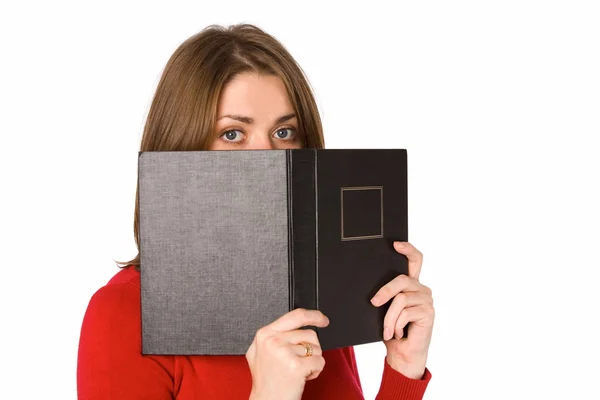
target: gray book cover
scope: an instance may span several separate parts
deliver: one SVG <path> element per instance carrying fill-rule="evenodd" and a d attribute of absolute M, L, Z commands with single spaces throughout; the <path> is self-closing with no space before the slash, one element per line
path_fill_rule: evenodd
<path fill-rule="evenodd" d="M 393 240 L 408 240 L 407 205 L 407 158 L 405 149 L 290 149 L 270 150 L 140 152 L 138 164 L 140 226 L 142 354 L 217 355 L 245 355 L 257 330 L 297 307 L 321 310 L 331 320 L 327 328 L 306 327 L 316 331 L 324 350 L 373 342 L 382 340 L 384 315 L 389 305 L 374 308 L 369 301 L 380 287 L 397 275 L 408 271 L 406 258 L 393 250 Z"/>

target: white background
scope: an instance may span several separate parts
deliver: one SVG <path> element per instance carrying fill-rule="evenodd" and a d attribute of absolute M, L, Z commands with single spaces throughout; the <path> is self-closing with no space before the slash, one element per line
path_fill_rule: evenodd
<path fill-rule="evenodd" d="M 276 36 L 300 63 L 314 88 L 323 117 L 327 148 L 407 148 L 409 157 L 409 238 L 426 255 L 421 280 L 434 291 L 436 318 L 428 366 L 433 374 L 425 399 L 599 399 L 598 375 L 600 368 L 598 293 L 600 234 L 600 13 L 597 1 L 513 1 L 425 1 L 332 5 L 328 2 L 162 2 L 3 2 L 0 8 L 0 199 L 1 267 L 1 397 L 15 399 L 76 398 L 76 359 L 80 325 L 89 297 L 117 271 L 113 260 L 126 260 L 136 255 L 132 230 L 138 146 L 149 105 L 162 69 L 177 45 L 209 24 L 254 23 Z M 385 351 L 382 342 L 355 348 L 367 400 L 374 398 L 380 382 Z"/>

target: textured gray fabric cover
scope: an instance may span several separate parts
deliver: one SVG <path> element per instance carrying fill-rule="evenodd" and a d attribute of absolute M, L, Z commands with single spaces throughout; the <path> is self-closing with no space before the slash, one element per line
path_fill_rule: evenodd
<path fill-rule="evenodd" d="M 283 150 L 254 150 L 244 151 L 140 152 L 139 175 L 142 325 L 142 354 L 245 354 L 257 330 L 289 311 L 288 250 L 288 237 L 286 187 L 286 156 Z"/>

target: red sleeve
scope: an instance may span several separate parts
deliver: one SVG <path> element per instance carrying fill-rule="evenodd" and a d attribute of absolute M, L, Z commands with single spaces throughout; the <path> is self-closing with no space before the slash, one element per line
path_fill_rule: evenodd
<path fill-rule="evenodd" d="M 141 317 L 139 288 L 129 283 L 106 285 L 95 293 L 89 303 L 82 324 L 78 353 L 77 376 L 78 399 L 86 400 L 119 399 L 173 399 L 173 358 L 166 356 L 142 356 L 141 351 Z"/>
<path fill-rule="evenodd" d="M 426 368 L 423 377 L 420 379 L 412 379 L 405 376 L 392 368 L 384 356 L 384 368 L 381 385 L 376 400 L 421 400 L 423 397 L 428 384 L 432 376 L 429 370 Z"/>

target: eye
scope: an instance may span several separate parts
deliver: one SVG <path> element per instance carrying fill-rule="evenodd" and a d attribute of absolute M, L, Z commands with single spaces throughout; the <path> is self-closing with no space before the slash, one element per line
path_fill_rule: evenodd
<path fill-rule="evenodd" d="M 282 129 L 278 129 L 275 133 L 275 135 L 278 139 L 289 140 L 295 134 L 295 130 L 291 128 L 280 128 Z"/>
<path fill-rule="evenodd" d="M 227 142 L 238 142 L 242 140 L 241 137 L 241 131 L 237 130 L 229 130 L 225 132 L 220 136 L 220 137 Z M 240 140 L 235 140 L 238 136 Z"/>

